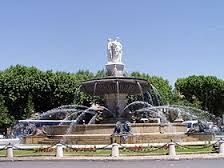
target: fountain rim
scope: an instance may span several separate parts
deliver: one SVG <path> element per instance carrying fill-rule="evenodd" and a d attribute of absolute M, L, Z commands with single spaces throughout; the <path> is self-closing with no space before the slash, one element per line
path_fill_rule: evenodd
<path fill-rule="evenodd" d="M 108 88 L 101 89 L 100 92 L 97 88 L 98 92 L 94 91 L 94 86 L 95 84 L 96 89 L 99 84 L 102 86 L 110 86 L 114 84 L 118 83 L 124 86 L 125 84 L 129 84 L 136 85 L 136 88 L 140 86 L 137 85 L 140 85 L 143 89 L 145 93 L 147 90 L 147 88 L 150 88 L 150 82 L 147 80 L 139 78 L 132 77 L 128 77 L 118 76 L 120 77 L 114 76 L 109 77 L 97 78 L 89 80 L 82 82 L 80 87 L 81 91 L 82 91 L 90 95 L 101 96 L 108 94 L 114 94 L 118 93 L 114 90 L 117 90 L 114 88 L 112 90 L 108 91 Z M 135 95 L 139 95 L 142 93 L 138 90 L 140 89 L 132 89 L 132 91 L 129 90 L 131 89 L 123 88 L 124 89 L 119 88 L 119 92 L 120 94 Z"/>
<path fill-rule="evenodd" d="M 97 78 L 86 80 L 81 83 L 81 86 L 85 84 L 91 83 L 94 82 L 106 80 L 105 83 L 106 81 L 115 80 L 115 81 L 118 80 L 116 81 L 122 80 L 126 80 L 124 79 L 128 80 L 139 81 L 145 82 L 150 85 L 151 84 L 148 80 L 140 78 L 132 77 L 115 76 L 109 76 L 107 77 Z"/>

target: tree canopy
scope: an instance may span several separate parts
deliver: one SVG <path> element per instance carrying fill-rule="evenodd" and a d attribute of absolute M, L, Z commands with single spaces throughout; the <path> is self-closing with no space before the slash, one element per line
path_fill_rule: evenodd
<path fill-rule="evenodd" d="M 224 81 L 213 76 L 197 76 L 193 75 L 195 76 L 190 76 L 186 78 L 182 78 L 177 80 L 175 84 L 175 88 L 177 92 L 178 92 L 180 96 L 184 97 L 184 99 L 192 103 L 194 103 L 196 99 L 197 100 L 199 101 L 203 110 L 206 110 L 216 115 L 218 115 L 222 114 L 224 107 L 223 97 L 224 95 Z"/>
<path fill-rule="evenodd" d="M 0 128 L 4 128 L 9 127 L 12 123 L 14 119 L 13 120 L 13 116 L 9 115 L 7 107 L 5 106 L 5 102 L 3 96 L 0 96 Z"/>

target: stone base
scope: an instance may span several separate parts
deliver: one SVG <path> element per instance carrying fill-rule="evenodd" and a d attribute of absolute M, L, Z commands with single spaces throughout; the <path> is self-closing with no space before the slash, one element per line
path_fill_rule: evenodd
<path fill-rule="evenodd" d="M 106 66 L 107 74 L 108 76 L 121 77 L 125 76 L 124 68 L 124 64 L 120 63 L 121 64 L 115 63 L 117 64 L 113 63 L 109 63 L 104 66 Z"/>
<path fill-rule="evenodd" d="M 132 134 L 154 133 L 183 133 L 187 132 L 187 129 L 185 125 L 178 123 L 167 124 L 149 123 L 132 123 L 131 126 L 131 130 Z M 81 134 L 83 135 L 88 134 L 113 134 L 115 128 L 115 124 L 92 124 L 88 125 L 74 125 L 70 131 L 69 134 L 76 134 L 74 135 Z M 45 130 L 47 133 L 47 134 L 52 136 L 55 135 L 62 135 L 66 134 L 69 127 L 69 126 L 64 125 L 62 126 L 49 126 L 45 128 Z"/>
<path fill-rule="evenodd" d="M 67 132 L 68 126 L 50 126 L 46 128 L 48 135 L 42 136 L 32 136 L 24 137 L 24 143 L 29 144 L 56 144 L 63 141 L 63 143 L 70 144 L 77 144 L 82 145 L 87 144 L 91 145 L 102 144 L 106 144 L 119 143 L 123 144 L 127 143 L 128 144 L 151 143 L 166 143 L 171 141 L 171 140 L 179 142 L 205 141 L 209 141 L 214 140 L 214 134 L 191 134 L 189 135 L 185 134 L 187 128 L 182 124 L 168 124 L 146 123 L 137 123 L 132 125 L 132 130 L 131 134 L 127 135 L 114 135 L 113 132 L 116 124 L 104 124 L 82 125 L 77 125 L 73 127 L 70 133 L 65 135 L 65 132 Z"/>
<path fill-rule="evenodd" d="M 167 143 L 171 141 L 171 140 L 175 142 L 184 142 L 205 141 L 210 141 L 214 140 L 214 136 L 212 135 L 203 135 L 197 136 L 191 135 L 187 135 L 183 133 L 175 134 L 166 134 L 157 133 L 153 134 L 142 134 L 122 135 L 124 136 L 116 135 L 112 135 L 106 134 L 102 135 L 98 134 L 80 135 L 66 135 L 44 136 L 38 136 L 40 137 L 35 136 L 25 137 L 24 139 L 24 143 L 29 144 L 54 144 L 61 143 L 83 145 L 93 145 L 102 144 L 106 145 L 114 143 L 125 144 L 131 144 L 152 143 Z"/>

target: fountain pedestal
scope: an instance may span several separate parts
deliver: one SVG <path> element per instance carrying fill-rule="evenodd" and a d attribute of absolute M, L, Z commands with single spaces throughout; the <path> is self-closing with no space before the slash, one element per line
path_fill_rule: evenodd
<path fill-rule="evenodd" d="M 116 117 L 118 117 L 120 113 L 124 111 L 123 110 L 127 104 L 127 96 L 129 95 L 125 94 L 121 94 L 117 93 L 115 94 L 105 94 L 104 97 L 106 104 L 107 108 L 113 112 L 114 112 Z"/>
<path fill-rule="evenodd" d="M 109 63 L 104 66 L 106 66 L 107 74 L 108 76 L 121 77 L 125 76 L 124 71 L 124 64 L 120 63 Z"/>

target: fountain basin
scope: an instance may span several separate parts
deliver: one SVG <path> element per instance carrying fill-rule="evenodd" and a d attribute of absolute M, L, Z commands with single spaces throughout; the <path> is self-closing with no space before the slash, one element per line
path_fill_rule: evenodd
<path fill-rule="evenodd" d="M 175 133 L 177 134 L 167 133 L 162 134 L 160 133 L 144 133 L 140 134 L 133 134 L 128 136 L 124 136 L 105 134 L 84 134 L 75 135 L 73 134 L 65 135 L 43 136 L 34 136 L 24 137 L 24 141 L 22 141 L 26 144 L 46 144 L 51 145 L 59 143 L 62 143 L 61 139 L 66 139 L 62 142 L 66 144 L 79 145 L 107 145 L 111 144 L 115 142 L 121 144 L 135 144 L 156 143 L 167 143 L 171 141 L 171 140 L 175 142 L 203 142 L 207 141 L 207 142 L 215 140 L 214 136 L 213 134 L 209 134 L 205 135 L 203 134 L 190 136 L 183 133 Z"/>
<path fill-rule="evenodd" d="M 96 79 L 92 80 L 88 80 L 82 83 L 81 90 L 82 91 L 90 95 L 98 96 L 102 96 L 106 94 L 113 94 L 118 92 L 119 90 L 119 94 L 136 95 L 138 94 L 139 96 L 143 91 L 143 93 L 147 91 L 150 87 L 150 85 L 148 81 L 143 79 L 127 77 L 108 77 L 104 78 Z"/>
<path fill-rule="evenodd" d="M 168 124 L 148 123 L 136 123 L 131 125 L 132 130 L 131 134 L 123 135 L 119 135 L 113 134 L 114 130 L 115 124 L 101 124 L 81 125 L 77 125 L 72 128 L 70 134 L 65 134 L 65 133 L 69 126 L 49 126 L 45 128 L 47 134 L 38 136 L 30 136 L 24 137 L 24 143 L 29 144 L 54 144 L 59 143 L 63 138 L 63 143 L 70 144 L 84 145 L 85 144 L 93 145 L 102 144 L 110 144 L 114 142 L 126 144 L 125 143 L 131 144 L 148 143 L 167 143 L 172 139 L 173 141 L 182 142 L 205 141 L 210 141 L 214 140 L 214 134 L 199 134 L 187 135 L 186 132 L 187 128 L 183 124 L 177 123 Z"/>
<path fill-rule="evenodd" d="M 186 126 L 180 123 L 165 124 L 151 123 L 133 123 L 131 126 L 131 132 L 132 134 L 145 133 L 176 133 L 180 132 L 183 133 L 187 132 L 187 130 Z M 76 134 L 74 135 L 81 134 L 113 134 L 115 126 L 115 124 L 92 124 L 88 125 L 74 125 L 70 131 L 69 134 Z M 69 127 L 70 126 L 64 125 L 60 126 L 49 126 L 45 128 L 45 132 L 46 131 L 48 135 L 61 135 L 65 134 Z"/>
<path fill-rule="evenodd" d="M 0 145 L 8 145 L 9 143 L 12 144 L 19 144 L 20 143 L 20 139 L 18 138 L 15 138 L 11 139 L 0 139 Z"/>

